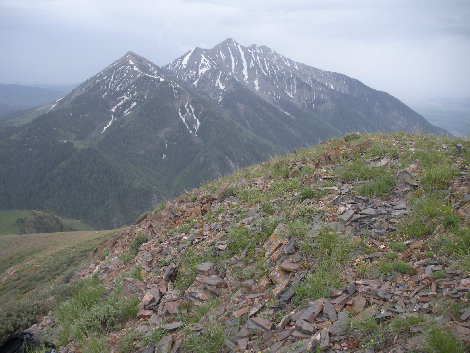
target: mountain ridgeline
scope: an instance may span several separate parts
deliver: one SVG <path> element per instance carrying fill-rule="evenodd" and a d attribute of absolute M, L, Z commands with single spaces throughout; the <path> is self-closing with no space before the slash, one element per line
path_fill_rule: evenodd
<path fill-rule="evenodd" d="M 244 47 L 229 38 L 212 49 L 196 48 L 162 68 L 135 54 L 130 52 L 82 84 L 65 97 L 27 113 L 30 123 L 17 127 L 1 128 L 0 137 L 0 209 L 39 209 L 70 218 L 78 218 L 98 228 L 116 227 L 131 222 L 136 216 L 169 198 L 211 179 L 293 149 L 310 145 L 353 131 L 366 132 L 388 132 L 399 131 L 444 134 L 444 130 L 435 127 L 398 100 L 383 92 L 376 91 L 345 75 L 324 71 L 295 62 L 264 46 Z"/>

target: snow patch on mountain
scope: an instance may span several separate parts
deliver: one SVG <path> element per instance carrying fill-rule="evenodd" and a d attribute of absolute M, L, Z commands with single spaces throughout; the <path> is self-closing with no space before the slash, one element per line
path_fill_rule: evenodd
<path fill-rule="evenodd" d="M 225 88 L 225 84 L 224 86 L 221 81 L 220 80 L 220 79 L 222 72 L 219 72 L 218 79 L 217 77 L 216 84 L 214 84 L 222 90 L 226 89 Z"/>
<path fill-rule="evenodd" d="M 293 116 L 289 113 L 281 109 L 282 112 L 287 115 L 291 118 L 294 119 L 294 116 Z"/>
<path fill-rule="evenodd" d="M 57 99 L 51 107 L 49 111 L 50 111 L 57 106 L 57 105 L 64 97 Z"/>
<path fill-rule="evenodd" d="M 260 89 L 259 86 L 259 82 L 257 77 L 254 81 L 254 83 L 256 91 L 260 92 L 259 91 Z"/>
<path fill-rule="evenodd" d="M 193 107 L 191 103 L 187 102 L 189 103 L 185 103 L 184 107 L 179 107 L 178 109 L 178 113 L 181 119 L 188 130 L 191 134 L 195 134 L 197 137 L 197 133 L 200 126 L 200 122 L 195 113 L 194 107 Z"/>
<path fill-rule="evenodd" d="M 122 95 L 124 96 L 119 97 L 120 101 L 114 106 L 110 109 L 112 113 L 113 111 L 113 114 L 116 110 L 118 108 L 128 100 L 132 97 L 127 95 L 126 95 Z"/>
<path fill-rule="evenodd" d="M 102 133 L 104 133 L 108 127 L 110 127 L 114 120 L 114 116 L 115 115 L 111 114 L 111 119 L 103 129 L 101 132 Z"/>
<path fill-rule="evenodd" d="M 231 60 L 231 71 L 234 76 L 236 75 L 235 70 L 235 60 L 234 58 L 231 50 L 229 46 L 228 49 L 230 54 Z"/>
<path fill-rule="evenodd" d="M 245 57 L 244 52 L 239 44 L 238 43 L 238 47 L 241 57 L 243 66 L 243 70 L 242 70 L 244 77 L 244 81 L 247 82 L 248 82 L 248 76 L 247 63 Z"/>
<path fill-rule="evenodd" d="M 124 116 L 128 115 L 137 104 L 137 102 L 132 102 L 131 106 L 125 110 L 123 116 Z"/>
<path fill-rule="evenodd" d="M 188 61 L 195 49 L 196 48 L 192 48 L 188 54 L 184 57 L 181 63 L 182 67 L 185 68 L 186 68 L 186 67 L 188 63 Z"/>

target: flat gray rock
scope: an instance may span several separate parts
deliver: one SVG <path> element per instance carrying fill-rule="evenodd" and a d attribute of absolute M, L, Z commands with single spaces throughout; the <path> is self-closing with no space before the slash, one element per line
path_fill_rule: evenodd
<path fill-rule="evenodd" d="M 201 264 L 197 267 L 198 274 L 199 273 L 205 275 L 209 274 L 212 271 L 214 264 L 210 262 L 206 262 Z"/>
<path fill-rule="evenodd" d="M 296 330 L 300 331 L 301 333 L 310 335 L 314 333 L 315 331 L 315 327 L 306 321 L 304 320 L 297 320 L 296 324 L 295 325 Z"/>
<path fill-rule="evenodd" d="M 327 300 L 324 302 L 323 311 L 328 317 L 331 322 L 335 322 L 337 319 L 337 315 L 336 311 L 333 306 L 329 300 Z"/>
<path fill-rule="evenodd" d="M 304 320 L 308 322 L 313 322 L 314 318 L 322 311 L 324 303 L 324 299 L 319 299 L 314 302 L 306 309 L 303 311 L 298 320 Z"/>
<path fill-rule="evenodd" d="M 257 329 L 263 331 L 270 331 L 272 328 L 273 324 L 270 320 L 259 317 L 254 317 L 249 319 L 246 325 L 246 328 L 251 329 Z"/>
<path fill-rule="evenodd" d="M 167 331 L 173 331 L 183 326 L 183 322 L 174 322 L 170 323 L 161 326 Z"/>

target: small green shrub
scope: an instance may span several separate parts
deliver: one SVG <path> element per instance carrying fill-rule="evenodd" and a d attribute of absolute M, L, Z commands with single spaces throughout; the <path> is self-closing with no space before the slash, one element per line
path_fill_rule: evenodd
<path fill-rule="evenodd" d="M 241 200 L 243 200 L 251 204 L 257 203 L 261 202 L 264 197 L 260 190 L 246 189 L 245 189 L 241 191 L 239 196 Z"/>
<path fill-rule="evenodd" d="M 445 273 L 442 271 L 437 271 L 432 274 L 432 278 L 436 280 L 445 278 Z"/>
<path fill-rule="evenodd" d="M 123 274 L 122 276 L 123 278 L 126 277 L 133 278 L 138 280 L 142 280 L 141 272 L 141 268 L 137 266 L 135 267 L 134 267 L 129 271 L 128 272 Z"/>
<path fill-rule="evenodd" d="M 349 325 L 351 330 L 357 330 L 360 332 L 365 334 L 370 333 L 376 331 L 380 329 L 380 325 L 379 324 L 373 317 L 367 316 L 366 315 L 361 319 L 351 319 Z"/>
<path fill-rule="evenodd" d="M 459 216 L 455 213 L 452 212 L 444 215 L 442 220 L 442 224 L 448 229 L 453 229 L 457 228 L 460 224 L 460 220 Z"/>
<path fill-rule="evenodd" d="M 394 242 L 390 244 L 390 247 L 395 251 L 399 252 L 403 252 L 406 248 L 406 244 L 402 242 Z"/>
<path fill-rule="evenodd" d="M 420 161 L 424 168 L 432 168 L 437 165 L 447 162 L 447 158 L 444 154 L 437 151 L 432 147 L 428 146 L 423 146 L 424 149 L 415 151 L 412 156 L 412 159 Z M 419 148 L 421 148 L 419 142 L 415 145 Z"/>
<path fill-rule="evenodd" d="M 413 218 L 411 216 L 402 221 L 399 225 L 399 229 L 409 234 L 410 237 L 419 239 L 431 235 L 434 231 L 436 227 L 435 223 L 430 222 L 426 222 L 426 220 L 422 218 Z"/>
<path fill-rule="evenodd" d="M 448 186 L 452 179 L 455 174 L 455 172 L 450 166 L 446 165 L 438 164 L 429 169 L 425 170 L 422 175 L 420 182 L 421 186 L 423 187 L 425 191 L 430 191 L 439 190 L 444 188 Z"/>
<path fill-rule="evenodd" d="M 386 343 L 387 337 L 386 332 L 383 326 L 381 325 L 372 317 L 366 316 L 362 319 L 357 320 L 353 319 L 350 322 L 350 329 L 359 331 L 362 337 L 360 344 L 361 348 L 369 348 L 377 351 L 383 348 Z"/>
<path fill-rule="evenodd" d="M 139 332 L 128 332 L 127 334 L 122 337 L 118 347 L 119 349 L 119 353 L 129 353 L 133 352 L 137 349 L 136 345 L 136 341 L 138 341 L 142 338 L 143 334 Z"/>
<path fill-rule="evenodd" d="M 383 144 L 379 144 L 376 142 L 371 146 L 367 149 L 366 155 L 372 158 L 384 157 L 387 156 L 393 158 L 398 158 L 399 156 L 399 149 L 395 146 L 392 144 L 385 144 L 385 141 L 383 141 Z"/>
<path fill-rule="evenodd" d="M 386 276 L 392 274 L 393 270 L 393 268 L 391 264 L 386 261 L 383 260 L 378 262 L 378 270 L 379 274 Z"/>
<path fill-rule="evenodd" d="M 408 316 L 402 317 L 402 316 L 394 318 L 392 321 L 390 325 L 394 332 L 399 333 L 408 333 L 413 326 L 417 325 L 426 321 L 425 317 L 421 315 L 410 315 L 412 316 Z"/>
<path fill-rule="evenodd" d="M 143 232 L 139 232 L 132 241 L 129 246 L 129 250 L 132 255 L 136 256 L 138 252 L 140 246 L 144 243 L 148 241 L 147 237 L 145 236 Z"/>
<path fill-rule="evenodd" d="M 206 328 L 199 332 L 187 331 L 186 341 L 183 344 L 185 351 L 195 353 L 217 353 L 222 351 L 225 346 L 225 341 L 226 337 L 224 332 L 222 328 L 216 323 L 211 322 Z"/>
<path fill-rule="evenodd" d="M 177 276 L 175 282 L 175 289 L 185 290 L 192 284 L 197 275 L 196 266 L 204 261 L 194 252 L 193 248 L 187 248 L 183 253 L 181 257 L 181 265 L 178 271 Z"/>
<path fill-rule="evenodd" d="M 313 206 L 305 206 L 297 209 L 297 211 L 293 214 L 299 219 L 301 219 L 306 221 L 307 222 L 311 223 L 313 218 L 319 214 L 322 214 L 323 211 Z"/>
<path fill-rule="evenodd" d="M 434 231 L 439 223 L 443 223 L 446 228 L 454 230 L 459 227 L 460 221 L 450 205 L 443 200 L 444 196 L 439 192 L 435 192 L 431 194 L 425 194 L 417 199 L 412 200 L 413 208 L 412 212 L 398 224 L 398 230 L 412 238 L 422 238 L 431 235 Z"/>
<path fill-rule="evenodd" d="M 238 185 L 234 184 L 233 184 L 229 186 L 224 190 L 224 198 L 232 197 L 236 197 L 237 196 L 239 192 L 239 188 Z"/>
<path fill-rule="evenodd" d="M 290 174 L 290 171 L 288 165 L 283 161 L 278 161 L 276 162 L 275 162 L 272 169 L 272 173 L 275 178 L 280 179 L 288 179 Z"/>
<path fill-rule="evenodd" d="M 312 233 L 308 233 L 308 218 L 305 219 L 300 218 L 288 224 L 290 234 L 294 235 L 301 238 L 301 248 L 305 255 L 310 258 L 314 257 L 327 263 L 337 264 L 347 259 L 347 255 L 353 246 L 349 240 L 341 238 L 335 230 L 329 227 L 324 226 L 319 230 L 318 235 L 312 237 Z"/>
<path fill-rule="evenodd" d="M 213 262 L 214 260 L 213 255 L 207 252 L 199 252 L 190 246 L 189 248 L 185 249 L 180 256 L 180 264 L 178 272 L 176 277 L 175 284 L 175 289 L 185 290 L 192 284 L 197 275 L 197 266 L 205 262 Z"/>
<path fill-rule="evenodd" d="M 268 201 L 265 201 L 261 203 L 261 209 L 263 212 L 271 214 L 273 211 L 273 209 L 272 202 Z"/>
<path fill-rule="evenodd" d="M 470 227 L 460 227 L 454 231 L 454 235 L 448 238 L 446 244 L 446 250 L 452 254 L 462 257 L 462 258 L 470 255 Z"/>
<path fill-rule="evenodd" d="M 102 261 L 106 259 L 106 258 L 110 253 L 111 252 L 109 248 L 107 248 L 103 250 L 99 255 L 100 262 L 101 261 Z"/>
<path fill-rule="evenodd" d="M 301 304 L 304 300 L 308 298 L 312 299 L 316 299 L 328 296 L 330 288 L 340 288 L 345 282 L 340 278 L 338 273 L 331 269 L 323 268 L 317 270 L 313 273 L 309 273 L 304 280 L 295 290 L 295 295 L 294 302 L 297 304 Z"/>
<path fill-rule="evenodd" d="M 82 281 L 76 281 L 73 286 L 71 299 L 61 304 L 56 310 L 55 315 L 62 329 L 58 336 L 60 344 L 66 344 L 71 334 L 76 338 L 83 340 L 89 339 L 93 337 L 107 329 L 115 328 L 123 321 L 136 315 L 139 301 L 137 298 L 124 299 L 120 298 L 118 290 L 107 297 L 104 297 L 106 290 L 98 281 L 95 277 Z"/>
<path fill-rule="evenodd" d="M 467 303 L 463 302 L 456 302 L 451 299 L 445 298 L 437 299 L 433 302 L 433 311 L 439 315 L 444 317 L 449 318 L 457 322 L 461 314 L 460 311 L 465 308 Z"/>
<path fill-rule="evenodd" d="M 249 245 L 253 243 L 251 235 L 249 230 L 245 227 L 235 227 L 230 230 L 228 238 L 229 238 L 229 242 L 227 250 L 230 255 L 234 255 L 238 254 L 243 250 Z"/>
<path fill-rule="evenodd" d="M 296 295 L 294 301 L 299 304 L 308 298 L 316 299 L 328 295 L 330 288 L 339 288 L 344 282 L 340 277 L 338 271 L 338 266 L 347 259 L 347 255 L 354 247 L 352 243 L 346 239 L 340 238 L 337 232 L 327 226 L 321 228 L 317 236 L 313 238 L 308 237 L 304 234 L 301 244 L 302 249 L 310 261 L 314 260 L 318 265 L 314 272 L 307 275 L 303 282 L 300 283 L 295 290 Z"/>
<path fill-rule="evenodd" d="M 351 248 L 351 244 L 348 240 L 340 238 L 337 232 L 333 229 L 325 226 L 326 227 L 322 227 L 316 241 L 319 247 L 319 252 L 323 258 L 331 260 L 336 263 L 339 263 L 346 260 L 348 252 Z"/>
<path fill-rule="evenodd" d="M 16 300 L 11 300 L 9 305 L 3 306 L 0 310 L 0 342 L 3 342 L 7 337 L 15 332 L 23 330 L 31 326 L 42 315 L 46 314 L 49 309 L 49 307 L 45 298 L 38 297 L 36 298 L 28 298 Z"/>
<path fill-rule="evenodd" d="M 208 312 L 213 308 L 219 305 L 220 304 L 220 300 L 214 299 L 216 300 L 210 300 L 203 304 L 195 308 L 194 312 L 189 315 L 187 321 L 190 323 L 197 323 L 204 317 L 205 317 Z"/>
<path fill-rule="evenodd" d="M 83 353 L 100 353 L 109 351 L 109 346 L 106 340 L 105 339 L 95 335 L 83 340 L 82 348 L 81 348 Z"/>
<path fill-rule="evenodd" d="M 125 251 L 127 252 L 123 252 L 119 254 L 118 253 L 118 257 L 122 262 L 126 263 L 130 263 L 128 262 L 132 261 L 135 257 L 136 256 L 129 251 Z"/>
<path fill-rule="evenodd" d="M 409 263 L 405 263 L 405 262 L 401 260 L 396 260 L 392 265 L 393 270 L 403 274 L 409 274 L 411 275 L 416 273 L 416 269 L 413 268 Z"/>
<path fill-rule="evenodd" d="M 358 193 L 363 196 L 367 196 L 369 197 L 374 195 L 379 196 L 383 196 L 389 193 L 396 185 L 394 177 L 391 173 L 386 173 L 379 176 L 373 179 L 373 180 L 362 185 L 358 189 Z"/>
<path fill-rule="evenodd" d="M 442 328 L 435 326 L 429 332 L 426 337 L 426 344 L 428 349 L 430 353 L 465 353 L 465 348 L 461 341 L 449 330 L 443 330 Z"/>
<path fill-rule="evenodd" d="M 144 339 L 145 344 L 149 344 L 150 342 L 154 343 L 158 343 L 167 333 L 164 329 L 160 327 L 160 328 L 153 330 L 151 334 L 148 336 L 147 334 L 146 337 Z"/>
<path fill-rule="evenodd" d="M 371 167 L 367 165 L 361 160 L 358 160 L 336 169 L 336 174 L 339 178 L 343 180 L 352 182 L 357 181 L 365 181 L 370 180 L 379 179 L 385 175 L 391 174 L 389 168 L 385 167 Z"/>
<path fill-rule="evenodd" d="M 316 196 L 315 191 L 308 187 L 305 187 L 307 188 L 302 189 L 298 196 L 299 201 L 301 201 L 301 202 L 307 199 L 312 199 Z"/>
<path fill-rule="evenodd" d="M 349 133 L 344 136 L 344 140 L 347 142 L 349 142 L 355 140 L 360 139 L 361 136 L 360 133 L 356 132 L 352 132 L 354 133 Z"/>

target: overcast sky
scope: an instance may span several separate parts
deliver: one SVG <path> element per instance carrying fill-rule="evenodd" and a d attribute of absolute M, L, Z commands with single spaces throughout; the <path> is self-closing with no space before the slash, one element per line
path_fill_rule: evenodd
<path fill-rule="evenodd" d="M 319 68 L 343 73 L 358 79 L 371 87 L 388 92 L 405 102 L 432 97 L 459 97 L 470 96 L 470 0 L 217 0 L 0 0 L 0 83 L 37 84 L 62 84 L 79 83 L 94 75 L 130 50 L 161 66 L 165 65 L 195 46 L 210 48 L 230 36 L 243 45 L 263 44 L 292 59 Z"/>

